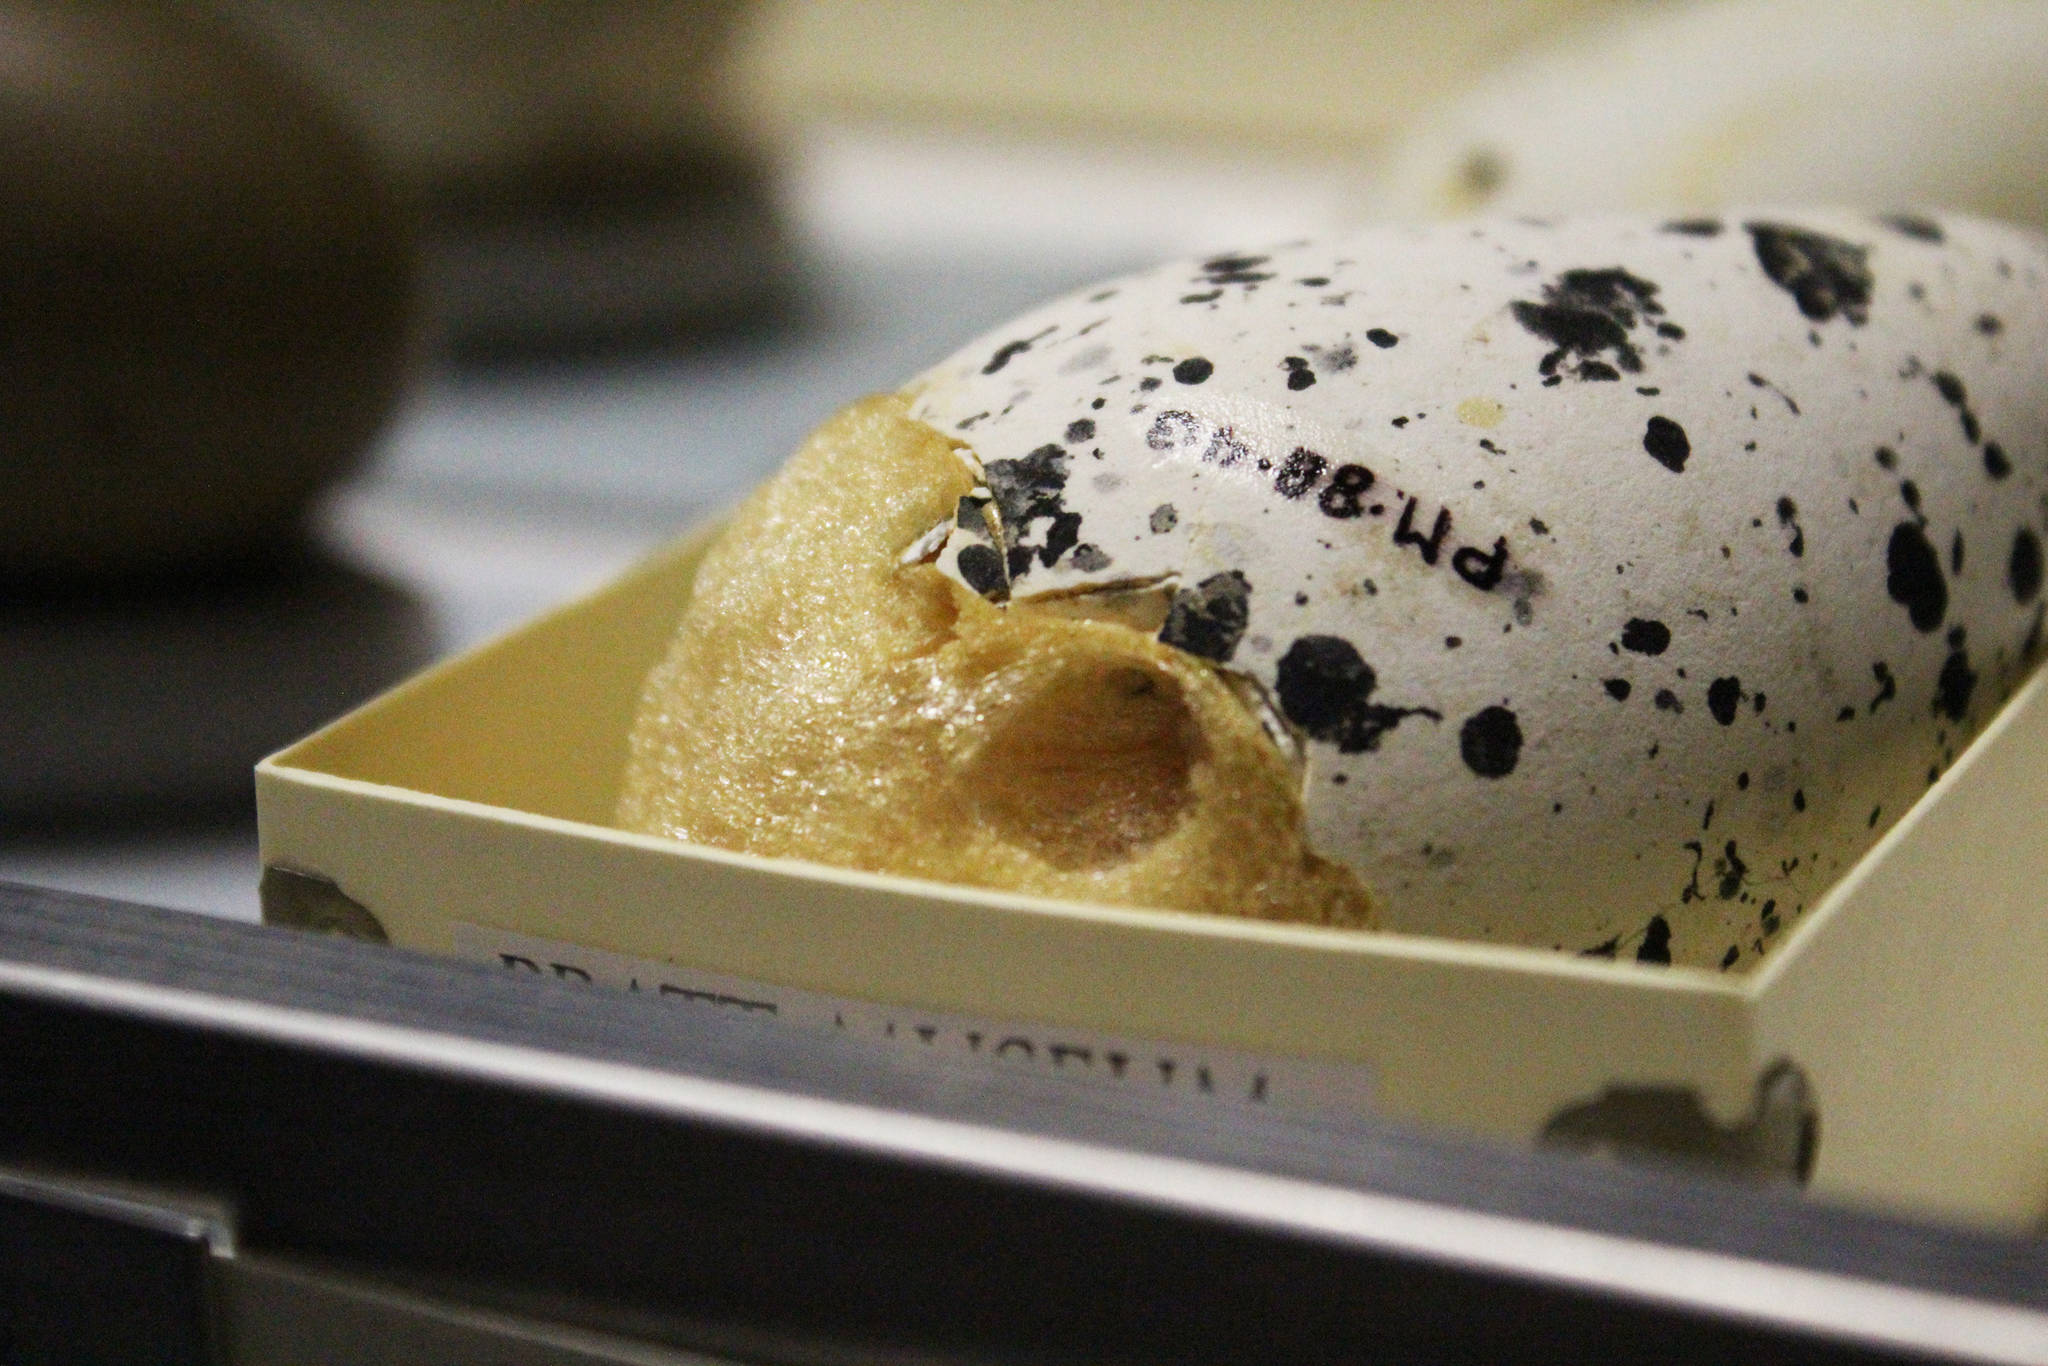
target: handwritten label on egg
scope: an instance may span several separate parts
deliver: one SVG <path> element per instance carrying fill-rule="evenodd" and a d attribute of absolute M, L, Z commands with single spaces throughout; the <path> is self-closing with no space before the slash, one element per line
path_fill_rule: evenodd
<path fill-rule="evenodd" d="M 1296 446 L 1279 461 L 1260 454 L 1233 426 L 1212 422 L 1184 409 L 1159 412 L 1146 434 L 1147 447 L 1163 454 L 1191 454 L 1203 463 L 1225 468 L 1248 468 L 1272 475 L 1272 491 L 1290 501 L 1314 496 L 1314 504 L 1325 517 L 1340 521 L 1396 515 L 1393 545 L 1413 550 L 1431 569 L 1444 562 L 1463 581 L 1482 592 L 1490 592 L 1503 580 L 1510 553 L 1505 536 L 1497 537 L 1490 548 L 1462 545 L 1444 554 L 1456 518 L 1448 505 L 1437 506 L 1432 516 L 1423 516 L 1421 498 L 1396 491 L 1392 499 L 1373 496 L 1379 480 L 1370 467 L 1354 462 L 1335 463 L 1308 446 Z"/>
<path fill-rule="evenodd" d="M 891 1006 L 769 984 L 465 922 L 452 925 L 456 955 L 516 973 L 628 992 L 676 1007 L 719 1010 L 762 1022 L 765 1028 L 791 1027 L 873 1041 L 941 1066 L 1020 1068 L 1083 1084 L 1168 1094 L 1194 1102 L 1270 1107 L 1300 1114 L 1367 1113 L 1372 1107 L 1375 1088 L 1372 1070 L 1363 1065 L 1268 1057 L 1221 1048 L 1177 1044 L 1064 1027 Z"/>

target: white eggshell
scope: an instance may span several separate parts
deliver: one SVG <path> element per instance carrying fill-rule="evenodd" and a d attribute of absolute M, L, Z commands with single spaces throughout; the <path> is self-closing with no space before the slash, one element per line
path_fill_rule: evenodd
<path fill-rule="evenodd" d="M 915 414 L 964 443 L 999 512 L 1000 543 L 964 519 L 940 555 L 945 569 L 996 599 L 1163 582 L 1175 591 L 1163 637 L 1258 685 L 1303 747 L 1306 818 L 1315 847 L 1359 870 L 1399 930 L 1726 967 L 1756 958 L 1919 796 L 2022 677 L 2042 645 L 2042 542 L 2048 515 L 2048 263 L 2040 237 L 1983 223 L 1772 210 L 1672 225 L 1647 220 L 1505 221 L 1394 229 L 1166 266 L 1058 301 L 973 344 L 913 385 Z"/>
<path fill-rule="evenodd" d="M 1523 55 L 1417 123 L 1384 156 L 1384 169 L 1362 196 L 1361 210 L 1387 219 L 1443 214 L 1701 210 L 1727 204 L 1791 199 L 1885 207 L 1934 204 L 2048 225 L 2048 118 L 2048 7 L 2035 0 L 1857 0 L 1717 0 L 1713 3 L 1648 6 L 1576 27 L 1557 42 Z"/>

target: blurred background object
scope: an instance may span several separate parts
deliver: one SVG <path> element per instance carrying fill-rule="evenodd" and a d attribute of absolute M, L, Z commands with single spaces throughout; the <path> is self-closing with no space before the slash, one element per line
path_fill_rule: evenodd
<path fill-rule="evenodd" d="M 214 805 L 240 810 L 255 759 L 380 690 L 430 659 L 432 643 L 423 608 L 410 592 L 309 550 L 258 573 L 172 576 L 111 591 L 97 585 L 16 596 L 0 613 L 0 755 L 0 812 L 73 821 L 147 818 L 165 808 L 207 814 Z"/>
<path fill-rule="evenodd" d="M 1360 195 L 1360 212 L 1394 218 L 1482 212 L 1552 214 L 1606 210 L 1700 212 L 1731 204 L 1842 203 L 1876 209 L 1951 208 L 2018 222 L 2048 225 L 2048 7 L 2033 0 L 1723 0 L 1719 3 L 1644 5 L 1592 30 L 1546 44 L 1419 123 L 1390 149 L 1384 172 Z"/>
<path fill-rule="evenodd" d="M 744 8 L 737 0 L 525 0 L 521 3 L 366 4 L 357 0 L 222 0 L 228 12 L 290 53 L 353 113 L 422 215 L 424 300 L 430 329 L 445 348 L 464 353 L 603 348 L 657 341 L 761 311 L 785 290 L 787 271 L 763 165 L 723 98 L 723 64 Z"/>
<path fill-rule="evenodd" d="M 0 831 L 30 822 L 245 807 L 253 758 L 418 667 L 429 656 L 421 607 L 408 594 L 318 549 L 309 531 L 315 497 L 363 460 L 411 372 L 413 238 L 408 211 L 350 123 L 290 68 L 197 7 L 84 3 L 9 3 L 0 15 L 0 479 Z"/>
<path fill-rule="evenodd" d="M 1490 74 L 1525 48 L 1631 8 L 1627 0 L 1299 0 L 1213 0 L 1200 4 L 1129 0 L 1077 9 L 1054 0 L 911 0 L 879 6 L 850 0 L 762 0 L 732 57 L 732 104 L 779 149 L 784 204 L 807 236 L 872 244 L 914 237 L 1033 254 L 1118 247 L 1141 260 L 1341 226 L 1363 172 L 1421 108 Z"/>
<path fill-rule="evenodd" d="M 1414 110 L 1496 67 L 1533 42 L 1623 7 L 1614 0 L 1389 0 L 1365 5 L 1349 0 L 1207 0 L 1200 4 L 1129 0 L 1077 9 L 1058 0 L 900 0 L 883 6 L 855 0 L 764 0 L 734 65 L 739 102 L 764 121 L 799 130 L 820 121 L 912 121 L 1000 131 L 1053 130 L 1085 142 L 1132 136 L 1209 146 L 1263 145 L 1283 154 L 1368 152 L 1404 126 Z"/>
<path fill-rule="evenodd" d="M 195 820 L 147 762 L 105 758 L 161 738 L 164 760 L 202 734 L 239 736 L 211 765 L 238 802 L 296 695 L 306 729 L 425 655 L 463 648 L 605 580 L 650 548 L 740 497 L 837 406 L 904 379 L 1044 297 L 1170 256 L 1330 232 L 1373 217 L 1608 207 L 1691 212 L 1748 196 L 1966 208 L 2048 222 L 2048 0 L 1299 0 L 1110 0 L 1083 7 L 1047 0 L 442 0 L 216 0 L 215 19 L 195 6 L 75 8 L 0 2 L 0 35 L 101 23 L 109 34 L 178 29 L 160 41 L 0 42 L 0 101 L 77 140 L 70 155 L 12 132 L 76 201 L 36 239 L 72 261 L 91 222 L 184 224 L 139 280 L 183 280 L 181 302 L 141 332 L 153 294 L 90 262 L 65 287 L 115 298 L 104 320 L 59 298 L 0 346 L 33 345 L 29 367 L 75 375 L 115 453 L 164 448 L 186 413 L 223 425 L 191 468 L 235 470 L 265 442 L 233 437 L 299 394 L 344 442 L 304 534 L 288 506 L 259 523 L 276 552 L 239 576 L 179 571 L 117 603 L 104 585 L 15 584 L 0 615 L 0 755 L 17 776 L 0 797 L 0 875 L 254 918 L 254 835 L 242 805 Z M 340 341 L 343 310 L 277 282 L 295 325 L 243 333 L 278 369 L 189 364 L 221 341 L 206 232 L 258 238 L 265 223 L 323 269 L 339 269 L 350 231 L 378 236 L 416 283 L 398 326 Z M 60 772 L 92 826 L 16 820 L 21 788 Z M 237 606 L 286 581 L 303 584 L 302 609 L 256 620 Z M 334 605 L 330 572 L 353 576 L 376 629 Z M 49 524 L 85 509 L 108 480 L 85 479 Z M 152 687 L 166 694 L 153 725 L 132 719 Z M 159 408 L 113 403 L 155 382 Z M 91 57 L 100 83 L 60 77 Z M 329 162 L 368 178 L 320 179 Z M 380 286 L 354 291 L 366 319 Z"/>
<path fill-rule="evenodd" d="M 0 8 L 0 211 L 6 267 L 0 274 L 0 450 L 9 489 L 0 503 L 0 579 L 127 575 L 244 559 L 290 540 L 315 492 L 356 462 L 394 405 L 405 366 L 413 251 L 405 212 L 351 128 L 304 82 L 201 12 L 178 6 L 15 2 Z"/>

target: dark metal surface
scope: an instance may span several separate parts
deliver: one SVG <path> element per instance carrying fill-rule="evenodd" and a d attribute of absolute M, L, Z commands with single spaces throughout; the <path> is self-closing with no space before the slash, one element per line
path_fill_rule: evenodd
<path fill-rule="evenodd" d="M 10 1366 L 141 1366 L 208 1366 L 219 1359 L 208 1288 L 211 1231 L 205 1223 L 135 1203 L 83 1194 L 52 1183 L 0 1176 L 0 1361 Z"/>
<path fill-rule="evenodd" d="M 1669 1174 L 1425 1138 L 1389 1128 L 1090 1091 L 1052 1078 L 928 1059 L 671 1002 L 630 998 L 382 948 L 18 888 L 0 888 L 0 1159 L 207 1192 L 235 1211 L 239 1247 L 495 1308 L 752 1360 L 785 1362 L 1740 1361 L 2021 1360 L 2048 1338 L 2048 1250 L 2037 1244 L 1911 1225 Z"/>

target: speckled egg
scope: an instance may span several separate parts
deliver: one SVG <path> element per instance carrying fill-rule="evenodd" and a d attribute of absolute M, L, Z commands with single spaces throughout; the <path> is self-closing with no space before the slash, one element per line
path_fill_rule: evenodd
<path fill-rule="evenodd" d="M 2048 252 L 2039 236 L 1978 221 L 1775 210 L 1696 220 L 1500 221 L 1398 229 L 1172 264 L 1058 301 L 977 342 L 914 384 L 912 414 L 962 444 L 994 515 L 960 521 L 939 553 L 944 573 L 997 602 L 1145 587 L 1171 595 L 1160 637 L 1237 679 L 1299 761 L 1310 844 L 1359 873 L 1395 930 L 1728 969 L 1754 962 L 1933 783 L 2030 668 L 2043 642 L 2043 535 L 2048 533 Z"/>

